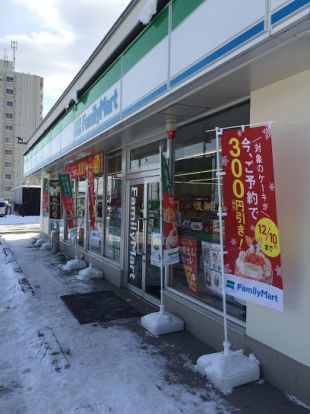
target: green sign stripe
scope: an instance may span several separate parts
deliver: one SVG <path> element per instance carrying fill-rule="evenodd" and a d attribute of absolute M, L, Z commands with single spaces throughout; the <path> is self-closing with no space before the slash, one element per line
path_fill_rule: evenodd
<path fill-rule="evenodd" d="M 91 88 L 83 95 L 78 104 L 75 113 L 75 117 L 79 116 L 85 110 L 111 87 L 117 82 L 121 79 L 121 60 L 119 57 L 113 64 L 105 73 L 105 74 L 101 76 Z"/>
<path fill-rule="evenodd" d="M 182 21 L 186 19 L 188 15 L 192 13 L 196 8 L 206 0 L 174 0 L 172 6 L 172 29 L 174 30 Z"/>
<path fill-rule="evenodd" d="M 65 114 L 63 118 L 52 128 L 44 138 L 34 149 L 33 154 L 37 153 L 42 147 L 49 142 L 58 135 L 69 125 L 83 112 L 97 99 L 102 95 L 114 84 L 121 78 L 121 62 L 119 58 L 107 72 L 99 78 L 93 87 L 87 92 L 83 96 L 75 108 L 72 107 L 69 112 Z"/>
<path fill-rule="evenodd" d="M 117 59 L 113 64 L 96 82 L 83 96 L 78 103 L 76 107 L 72 107 L 64 116 L 44 137 L 29 153 L 29 157 L 36 154 L 49 142 L 67 127 L 71 123 L 97 99 L 102 95 L 114 84 L 121 79 L 121 60 L 123 65 L 123 76 L 136 64 L 155 46 L 168 35 L 168 20 L 169 8 L 167 5 L 156 18 L 146 29 L 129 47 L 122 56 Z M 173 6 L 172 25 L 174 29 L 179 24 L 197 7 L 205 0 L 173 0 Z"/>
<path fill-rule="evenodd" d="M 148 26 L 144 32 L 132 43 L 126 51 L 123 56 L 123 76 L 136 64 L 155 46 L 163 39 L 168 35 L 168 15 L 169 9 L 167 6 L 157 17 L 152 24 Z"/>

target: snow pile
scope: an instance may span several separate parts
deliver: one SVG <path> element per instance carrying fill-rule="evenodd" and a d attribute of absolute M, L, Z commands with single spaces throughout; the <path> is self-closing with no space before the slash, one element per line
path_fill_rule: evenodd
<path fill-rule="evenodd" d="M 34 235 L 33 235 L 30 240 L 33 245 L 39 238 L 40 240 L 40 234 L 39 233 Z"/>
<path fill-rule="evenodd" d="M 51 250 L 51 243 L 49 242 L 45 242 L 41 245 L 40 250 Z"/>
<path fill-rule="evenodd" d="M 36 240 L 33 245 L 35 247 L 41 247 L 44 243 L 45 242 L 44 239 L 40 239 L 40 238 Z"/>
<path fill-rule="evenodd" d="M 7 310 L 16 307 L 16 302 L 22 303 L 28 298 L 23 293 L 18 282 L 18 278 L 21 274 L 17 274 L 14 270 L 14 266 L 16 265 L 16 262 L 11 260 L 12 256 L 8 257 L 4 254 L 3 248 L 8 246 L 5 244 L 1 245 L 0 252 L 0 274 L 1 286 L 5 285 L 5 294 L 2 295 L 0 306 L 0 310 L 2 307 L 1 314 L 3 309 Z"/>
<path fill-rule="evenodd" d="M 146 0 L 145 4 L 142 9 L 139 16 L 139 21 L 146 25 L 150 22 L 154 14 L 156 14 L 157 8 L 157 0 Z"/>
<path fill-rule="evenodd" d="M 84 260 L 80 259 L 71 259 L 73 260 L 69 260 L 66 264 L 62 266 L 62 269 L 65 271 L 70 271 L 79 270 L 83 269 L 87 267 L 87 264 Z"/>
<path fill-rule="evenodd" d="M 11 214 L 0 218 L 0 225 L 4 225 L 21 224 L 39 224 L 40 222 L 40 216 L 26 216 L 24 217 L 16 215 Z"/>
<path fill-rule="evenodd" d="M 307 409 L 310 410 L 310 406 L 308 405 L 307 405 L 295 397 L 295 396 L 287 394 L 288 395 L 286 395 L 289 400 L 295 404 L 299 406 Z"/>
<path fill-rule="evenodd" d="M 87 268 L 80 270 L 79 273 L 78 277 L 80 280 L 84 280 L 84 281 L 96 278 L 102 279 L 103 277 L 103 271 L 92 267 L 87 267 Z"/>

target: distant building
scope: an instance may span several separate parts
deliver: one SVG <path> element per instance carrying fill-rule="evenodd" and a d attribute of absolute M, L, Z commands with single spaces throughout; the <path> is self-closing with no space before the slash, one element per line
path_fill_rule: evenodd
<path fill-rule="evenodd" d="M 33 75 L 15 72 L 13 68 L 13 62 L 6 60 L 0 60 L 0 198 L 11 199 L 11 189 L 23 183 L 23 155 L 27 147 L 22 143 L 27 141 L 30 135 L 42 119 L 43 103 L 43 78 Z M 19 144 L 17 137 L 20 137 Z"/>

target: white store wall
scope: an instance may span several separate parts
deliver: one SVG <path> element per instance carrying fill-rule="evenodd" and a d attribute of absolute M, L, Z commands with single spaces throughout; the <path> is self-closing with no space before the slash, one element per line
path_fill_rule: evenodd
<path fill-rule="evenodd" d="M 310 367 L 310 330 L 309 326 L 310 304 L 310 221 L 309 217 L 310 209 L 310 134 L 310 69 L 251 93 L 251 123 L 269 120 L 275 121 L 272 127 L 273 151 L 278 219 L 280 238 L 282 268 L 284 288 L 284 312 L 282 313 L 250 303 L 247 307 L 247 335 Z"/>

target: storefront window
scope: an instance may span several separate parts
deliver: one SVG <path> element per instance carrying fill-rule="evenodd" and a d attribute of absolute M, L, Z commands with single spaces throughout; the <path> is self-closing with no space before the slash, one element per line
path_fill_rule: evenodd
<path fill-rule="evenodd" d="M 247 103 L 239 106 L 178 130 L 176 138 L 174 183 L 177 212 L 177 221 L 181 262 L 173 267 L 171 286 L 176 289 L 221 311 L 222 307 L 221 284 L 221 260 L 219 248 L 219 222 L 217 214 L 218 208 L 218 198 L 216 148 L 215 132 L 204 132 L 217 126 L 223 127 L 232 125 L 245 124 L 249 123 L 249 104 Z M 233 297 L 227 296 L 227 309 L 229 314 L 241 320 L 245 320 L 246 310 L 244 303 L 237 302 Z"/>
<path fill-rule="evenodd" d="M 106 200 L 106 221 L 105 225 L 106 229 L 105 234 L 105 255 L 111 259 L 118 262 L 120 261 L 121 228 L 121 192 L 122 188 L 121 159 L 121 154 L 116 154 L 107 157 L 107 177 Z"/>
<path fill-rule="evenodd" d="M 166 140 L 159 141 L 137 148 L 130 150 L 130 170 L 145 170 L 153 168 L 159 167 L 159 153 L 160 143 L 162 146 L 162 151 L 165 152 L 166 150 Z"/>
<path fill-rule="evenodd" d="M 71 220 L 69 229 L 67 226 L 67 238 L 72 243 L 77 243 L 80 247 L 91 250 L 96 253 L 101 254 L 103 235 L 103 216 L 102 212 L 103 192 L 104 181 L 102 176 L 103 172 L 102 154 L 98 153 L 93 155 L 90 155 L 70 164 L 65 167 L 65 173 L 70 175 L 72 188 L 72 194 L 74 202 L 74 211 L 76 215 L 77 222 L 75 227 Z"/>

